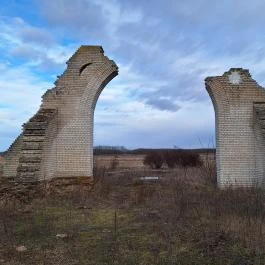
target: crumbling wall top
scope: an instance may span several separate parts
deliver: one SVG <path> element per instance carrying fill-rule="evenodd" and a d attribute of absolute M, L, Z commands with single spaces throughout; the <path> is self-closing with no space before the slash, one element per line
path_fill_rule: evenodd
<path fill-rule="evenodd" d="M 207 83 L 214 80 L 212 79 L 220 79 L 224 80 L 225 79 L 231 84 L 237 85 L 244 81 L 249 80 L 254 81 L 248 69 L 238 68 L 230 68 L 230 70 L 225 72 L 222 76 L 207 77 L 205 80 L 206 84 Z"/>

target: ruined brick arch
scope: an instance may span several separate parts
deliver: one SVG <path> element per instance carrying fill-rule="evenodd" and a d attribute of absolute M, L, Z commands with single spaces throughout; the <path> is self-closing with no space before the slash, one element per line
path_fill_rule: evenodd
<path fill-rule="evenodd" d="M 37 183 L 43 180 L 63 180 L 69 183 L 73 183 L 73 179 L 83 180 L 88 183 L 93 179 L 93 134 L 94 112 L 97 100 L 104 87 L 118 74 L 118 69 L 115 63 L 107 58 L 104 54 L 102 47 L 98 46 L 81 46 L 67 63 L 67 68 L 55 83 L 56 87 L 49 90 L 43 95 L 40 109 L 28 122 L 23 125 L 23 132 L 14 142 L 6 153 L 2 177 L 14 179 L 18 183 L 26 184 Z M 248 70 L 239 69 L 231 69 L 222 76 L 206 78 L 206 88 L 212 100 L 214 106 L 216 119 L 217 179 L 220 187 L 225 187 L 229 185 L 240 186 L 264 185 L 265 173 L 265 91 L 252 78 Z"/>
<path fill-rule="evenodd" d="M 11 146 L 5 156 L 4 177 L 11 177 L 16 179 L 21 183 L 30 183 L 45 180 L 66 179 L 70 181 L 76 179 L 90 181 L 93 176 L 93 128 L 94 110 L 99 96 L 103 89 L 118 73 L 118 68 L 114 62 L 110 60 L 105 56 L 102 47 L 98 46 L 81 46 L 73 56 L 67 61 L 67 68 L 55 83 L 56 87 L 47 91 L 42 98 L 42 103 L 39 110 L 28 122 L 23 125 L 23 132 Z"/>

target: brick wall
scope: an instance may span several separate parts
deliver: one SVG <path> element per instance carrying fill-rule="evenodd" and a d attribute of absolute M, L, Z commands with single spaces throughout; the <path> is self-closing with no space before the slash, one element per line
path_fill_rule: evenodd
<path fill-rule="evenodd" d="M 262 118 L 258 117 L 256 109 L 257 104 L 262 108 L 265 98 L 265 90 L 257 84 L 252 78 L 248 70 L 238 69 L 231 69 L 222 76 L 212 77 L 206 79 L 206 87 L 213 102 L 216 118 L 216 149 L 217 173 L 218 183 L 220 187 L 225 187 L 229 185 L 238 186 L 248 186 L 261 185 L 264 180 L 264 168 L 265 146 L 264 136 L 260 121 Z"/>
<path fill-rule="evenodd" d="M 49 90 L 44 94 L 40 109 L 27 123 L 23 125 L 23 132 L 18 141 L 13 146 L 5 156 L 6 160 L 4 168 L 4 177 L 15 176 L 23 182 L 32 181 L 36 181 L 45 179 L 75 177 L 92 177 L 93 173 L 93 125 L 94 111 L 97 100 L 101 92 L 107 83 L 118 74 L 118 69 L 115 63 L 107 58 L 101 46 L 81 46 L 67 63 L 67 69 L 58 79 L 55 83 L 56 87 Z"/>

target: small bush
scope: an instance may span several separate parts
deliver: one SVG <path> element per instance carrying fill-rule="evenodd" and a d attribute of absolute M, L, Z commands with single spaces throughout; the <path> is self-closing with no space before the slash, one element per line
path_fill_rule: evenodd
<path fill-rule="evenodd" d="M 165 164 L 169 167 L 167 168 L 174 168 L 179 162 L 179 152 L 175 151 L 169 151 L 164 153 L 164 160 Z"/>
<path fill-rule="evenodd" d="M 178 158 L 176 159 L 178 159 L 177 163 L 181 166 L 186 167 L 194 167 L 202 165 L 202 160 L 201 162 L 199 154 L 190 152 L 180 152 Z"/>
<path fill-rule="evenodd" d="M 198 153 L 186 151 L 181 151 L 177 150 L 175 151 L 169 151 L 164 153 L 163 156 L 164 162 L 168 167 L 169 168 L 174 168 L 175 166 L 190 167 L 194 167 L 201 166 L 202 164 L 202 162 Z"/>
<path fill-rule="evenodd" d="M 152 152 L 154 153 L 150 153 L 146 155 L 144 160 L 144 164 L 149 166 L 154 169 L 160 169 L 162 167 L 164 160 L 163 156 L 161 156 L 163 155 L 157 152 Z"/>
<path fill-rule="evenodd" d="M 201 166 L 202 162 L 198 153 L 186 151 L 178 150 L 174 151 L 160 152 L 153 152 L 146 155 L 144 160 L 144 164 L 149 166 L 154 169 L 160 169 L 164 163 L 169 167 L 167 168 L 173 168 L 177 166 L 186 167 L 194 167 Z"/>
<path fill-rule="evenodd" d="M 119 164 L 119 162 L 117 156 L 115 156 L 112 160 L 110 165 L 110 169 L 113 170 L 117 169 L 117 168 Z"/>

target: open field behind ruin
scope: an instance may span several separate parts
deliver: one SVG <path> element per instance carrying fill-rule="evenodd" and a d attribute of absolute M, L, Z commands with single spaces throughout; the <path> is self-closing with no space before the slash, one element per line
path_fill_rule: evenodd
<path fill-rule="evenodd" d="M 149 167 L 143 163 L 145 158 L 146 154 L 123 154 L 111 155 L 107 154 L 105 155 L 95 155 L 94 158 L 94 162 L 97 167 L 114 168 L 112 167 L 123 169 L 129 168 L 134 169 L 146 169 Z M 204 152 L 200 152 L 200 159 L 205 163 L 214 163 L 215 159 L 215 152 L 206 151 Z"/>

